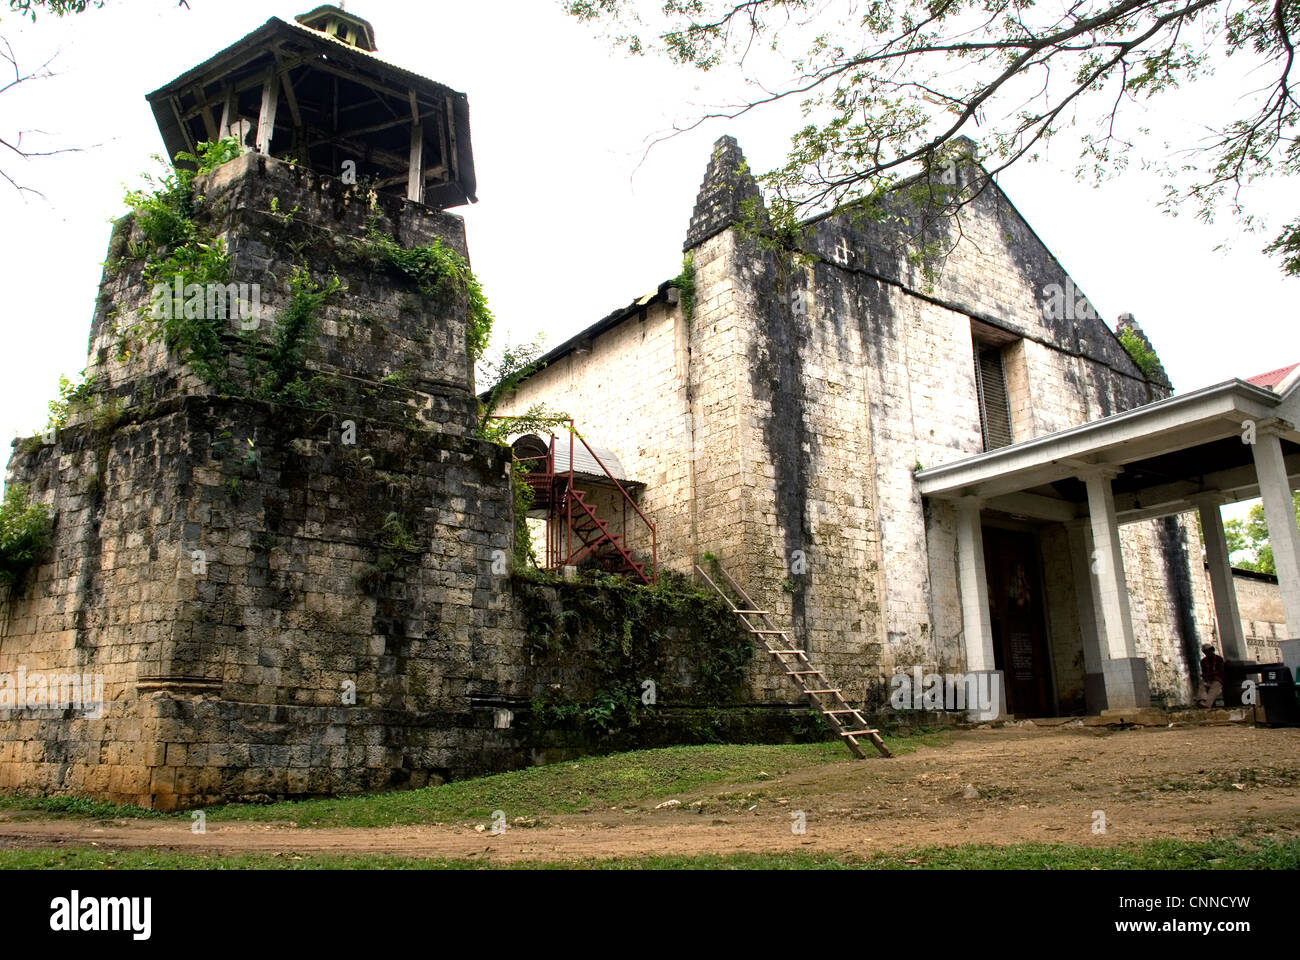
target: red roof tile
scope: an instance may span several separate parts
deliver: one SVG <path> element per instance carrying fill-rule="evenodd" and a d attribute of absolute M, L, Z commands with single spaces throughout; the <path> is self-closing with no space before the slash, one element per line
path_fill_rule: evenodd
<path fill-rule="evenodd" d="M 1291 365 L 1247 378 L 1247 382 L 1267 389 L 1271 389 L 1284 381 L 1290 373 L 1296 369 L 1300 364 L 1291 364 Z"/>

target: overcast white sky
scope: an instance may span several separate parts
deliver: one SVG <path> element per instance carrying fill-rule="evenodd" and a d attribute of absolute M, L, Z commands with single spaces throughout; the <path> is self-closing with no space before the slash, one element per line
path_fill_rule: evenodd
<path fill-rule="evenodd" d="M 466 217 L 471 257 L 498 318 L 495 338 L 526 339 L 542 328 L 553 345 L 678 272 L 685 228 L 715 138 L 735 134 L 754 168 L 767 170 L 784 158 L 792 116 L 754 113 L 742 121 L 719 121 L 658 145 L 638 167 L 647 137 L 736 91 L 735 74 L 708 75 L 614 52 L 589 29 L 564 15 L 557 0 L 412 1 L 350 0 L 348 8 L 373 22 L 381 57 L 469 94 L 480 203 L 455 211 Z M 49 198 L 23 199 L 0 183 L 0 278 L 5 332 L 0 357 L 0 438 L 31 434 L 42 426 L 60 373 L 75 374 L 85 366 L 89 326 L 111 219 L 122 213 L 123 184 L 134 184 L 163 145 L 144 96 L 274 16 L 290 18 L 316 3 L 190 0 L 188 11 L 171 0 L 110 0 L 108 7 L 61 20 L 43 16 L 34 27 L 6 12 L 0 16 L 0 35 L 9 39 L 23 67 L 34 67 L 55 52 L 57 77 L 11 89 L 0 98 L 0 136 L 35 127 L 51 135 L 39 142 L 85 147 L 84 151 L 22 163 L 0 157 L 7 171 Z M 1051 161 L 1007 171 L 1003 188 L 1112 326 L 1119 312 L 1132 312 L 1152 340 L 1180 392 L 1300 360 L 1296 302 L 1300 280 L 1284 278 L 1257 236 L 1238 236 L 1228 221 L 1212 226 L 1159 213 L 1160 182 L 1138 169 L 1098 190 L 1073 180 L 1074 142 L 1066 132 L 1055 141 Z M 1237 86 L 1209 81 L 1162 104 L 1159 120 L 1193 124 L 1210 103 L 1224 103 Z M 1300 212 L 1296 191 L 1279 184 L 1260 192 L 1256 208 L 1276 215 L 1275 227 Z M 1214 252 L 1215 245 L 1236 238 L 1230 251 Z"/>

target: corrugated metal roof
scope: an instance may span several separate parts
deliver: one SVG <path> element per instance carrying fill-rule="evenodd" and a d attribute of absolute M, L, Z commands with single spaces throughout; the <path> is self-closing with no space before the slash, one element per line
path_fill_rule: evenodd
<path fill-rule="evenodd" d="M 451 88 L 385 60 L 377 55 L 295 21 L 287 21 L 277 17 L 273 17 L 240 39 L 146 96 L 151 100 L 159 95 L 169 93 L 196 81 L 212 70 L 221 60 L 258 45 L 282 32 L 316 41 L 336 54 L 353 58 L 358 62 L 385 68 L 412 83 L 437 88 L 449 94 L 458 93 Z"/>
<path fill-rule="evenodd" d="M 573 472 L 600 479 L 606 478 L 606 472 L 587 449 L 579 442 L 573 443 Z M 609 449 L 588 440 L 587 444 L 614 478 L 620 481 L 630 480 L 617 456 Z M 567 473 L 569 468 L 569 444 L 566 437 L 559 437 L 556 442 L 555 467 L 556 474 Z"/>
<path fill-rule="evenodd" d="M 1290 365 L 1247 378 L 1247 382 L 1264 388 L 1275 389 L 1289 379 L 1289 375 L 1296 371 L 1300 364 L 1292 364 Z"/>
<path fill-rule="evenodd" d="M 587 446 L 575 438 L 573 442 L 573 471 L 588 478 L 607 479 L 606 472 L 596 460 L 596 456 L 614 479 L 628 483 L 638 483 L 628 476 L 618 456 L 610 449 L 587 439 Z M 556 450 L 554 471 L 556 475 L 568 473 L 570 446 L 567 433 L 556 436 L 555 445 Z M 528 439 L 540 445 L 539 449 L 549 447 L 549 437 L 539 437 L 535 434 L 520 434 L 509 437 L 512 446 L 518 445 L 521 440 Z"/>
<path fill-rule="evenodd" d="M 307 27 L 313 20 L 326 19 L 330 16 L 335 16 L 342 20 L 350 22 L 361 29 L 364 44 L 359 44 L 360 48 L 369 52 L 374 52 L 377 48 L 373 26 L 369 21 L 345 10 L 341 7 L 333 4 L 325 4 L 315 8 L 307 13 L 296 15 L 293 20 Z"/>

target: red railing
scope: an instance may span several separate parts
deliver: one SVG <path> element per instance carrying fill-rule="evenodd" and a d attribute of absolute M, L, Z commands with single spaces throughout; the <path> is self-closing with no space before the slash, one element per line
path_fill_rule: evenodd
<path fill-rule="evenodd" d="M 577 562 L 589 554 L 600 556 L 596 551 L 603 543 L 609 543 L 622 558 L 624 569 L 634 573 L 647 584 L 657 582 L 657 529 L 587 441 L 577 432 L 573 418 L 556 418 L 552 420 L 528 418 L 531 424 L 552 422 L 567 425 L 568 445 L 567 471 L 556 476 L 555 469 L 557 437 L 552 433 L 547 451 L 541 455 L 514 457 L 517 463 L 537 465 L 528 469 L 527 481 L 534 491 L 536 501 L 542 499 L 547 509 L 546 569 L 555 570 Z M 574 441 L 575 437 L 621 496 L 622 522 L 620 534 L 610 533 L 607 522 L 599 517 L 594 506 L 585 501 L 586 491 L 579 490 L 574 483 Z M 648 531 L 651 549 L 651 572 L 646 576 L 643 562 L 635 561 L 627 541 L 629 505 Z M 517 422 L 525 418 L 496 416 L 489 419 Z M 578 519 L 593 526 L 580 528 L 575 526 L 575 504 Z M 599 535 L 589 540 L 582 534 L 599 531 Z"/>

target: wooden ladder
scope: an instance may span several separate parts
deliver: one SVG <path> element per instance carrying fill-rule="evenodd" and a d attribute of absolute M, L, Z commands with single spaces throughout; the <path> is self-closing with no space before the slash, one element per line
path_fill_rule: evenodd
<path fill-rule="evenodd" d="M 840 689 L 832 687 L 823 672 L 813 668 L 805 652 L 797 648 L 787 632 L 775 626 L 768 612 L 759 608 L 719 563 L 718 570 L 721 576 L 746 606 L 738 608 L 729 595 L 718 586 L 699 565 L 694 566 L 696 573 L 727 603 L 749 632 L 759 638 L 768 652 L 773 655 L 801 692 L 809 698 L 810 704 L 821 712 L 855 757 L 865 760 L 866 754 L 858 740 L 867 738 L 883 757 L 891 757 L 892 753 L 880 737 L 878 730 L 870 728 L 865 718 L 842 695 Z M 761 618 L 762 626 L 755 626 L 751 618 Z"/>

